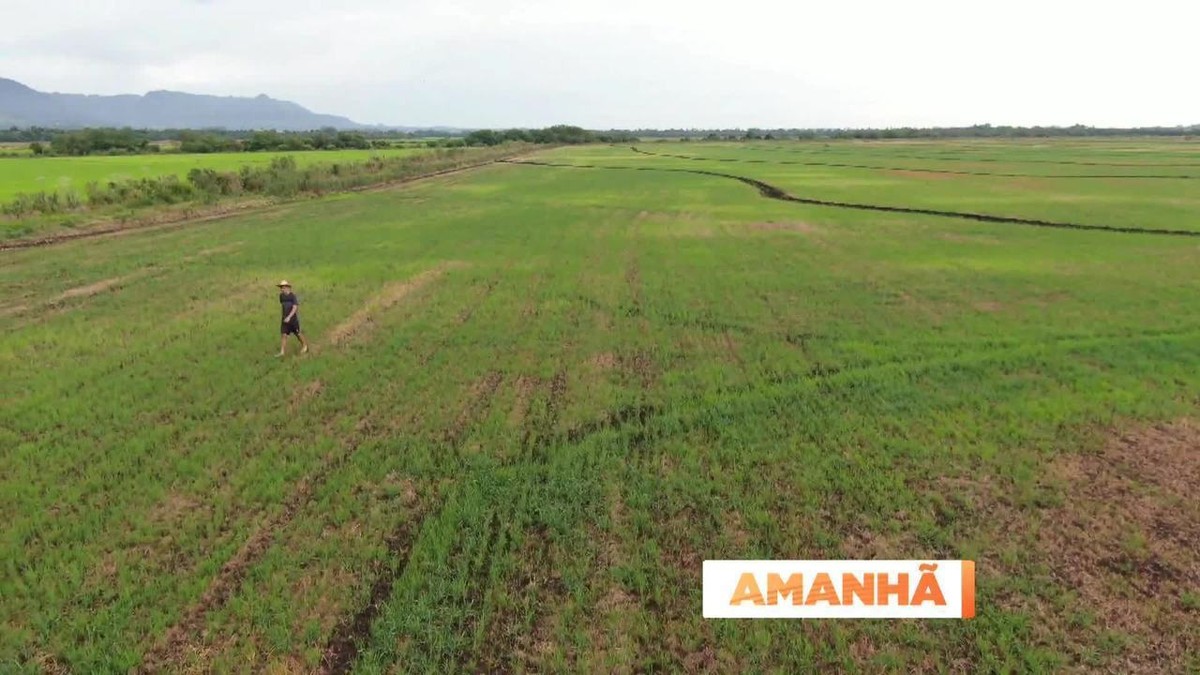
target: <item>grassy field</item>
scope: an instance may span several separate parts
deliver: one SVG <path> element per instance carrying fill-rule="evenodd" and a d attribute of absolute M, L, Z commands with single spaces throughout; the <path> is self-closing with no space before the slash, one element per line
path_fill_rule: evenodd
<path fill-rule="evenodd" d="M 421 148 L 398 148 L 382 150 L 344 150 L 293 152 L 244 152 L 201 154 L 183 154 L 171 153 L 117 156 L 53 157 L 0 157 L 0 202 L 7 201 L 17 194 L 44 191 L 74 191 L 82 193 L 87 183 L 177 175 L 184 178 L 192 168 L 208 168 L 225 171 L 235 171 L 243 165 L 267 165 L 274 157 L 293 156 L 301 164 L 364 161 L 373 156 L 394 157 L 422 152 Z"/>
<path fill-rule="evenodd" d="M 1200 501 L 1200 238 L 1052 228 L 773 201 L 735 179 L 660 169 L 709 169 L 757 178 L 805 196 L 1199 232 L 1197 180 L 1008 178 L 764 163 L 813 146 L 675 143 L 638 146 L 647 151 L 765 162 L 672 159 L 603 146 L 538 152 L 538 162 L 649 169 L 637 171 L 503 164 L 390 190 L 333 197 L 190 226 L 0 253 L 0 518 L 0 670 L 355 672 L 571 670 L 586 671 L 1181 671 L 1200 668 Z M 699 575 L 704 558 L 964 558 L 979 561 L 976 621 L 704 621 Z M 998 173 L 1068 173 L 1066 161 L 1200 162 L 1176 142 L 1005 144 L 838 144 L 858 164 L 900 162 L 899 154 L 968 154 Z M 277 360 L 275 280 L 294 281 L 313 353 Z M 937 169 L 965 164 L 949 159 L 904 165 Z"/>

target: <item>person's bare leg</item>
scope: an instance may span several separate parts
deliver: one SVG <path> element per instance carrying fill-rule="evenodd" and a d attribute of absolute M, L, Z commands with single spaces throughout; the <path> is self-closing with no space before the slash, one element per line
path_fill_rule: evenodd
<path fill-rule="evenodd" d="M 287 335 L 283 334 L 281 337 L 281 343 L 280 350 L 276 356 L 281 357 L 285 355 L 286 351 Z"/>
<path fill-rule="evenodd" d="M 307 342 L 301 334 L 297 333 L 296 335 L 300 342 L 302 346 L 301 354 L 309 352 L 309 346 Z"/>

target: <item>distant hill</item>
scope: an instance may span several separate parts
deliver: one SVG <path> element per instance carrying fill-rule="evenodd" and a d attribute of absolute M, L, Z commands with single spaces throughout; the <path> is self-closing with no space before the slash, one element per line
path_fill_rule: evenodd
<path fill-rule="evenodd" d="M 264 95 L 253 97 L 226 97 L 167 91 L 153 91 L 143 95 L 117 95 L 109 96 L 39 92 L 14 80 L 0 78 L 0 126 L 35 126 L 69 128 L 108 126 L 154 129 L 181 128 L 268 129 L 301 131 L 330 127 L 341 129 L 362 129 L 367 127 L 344 117 L 314 113 L 296 103 L 274 99 Z"/>

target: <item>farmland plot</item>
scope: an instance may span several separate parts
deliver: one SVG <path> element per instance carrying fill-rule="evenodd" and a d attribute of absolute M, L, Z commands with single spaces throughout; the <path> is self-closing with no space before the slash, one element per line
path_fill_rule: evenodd
<path fill-rule="evenodd" d="M 913 169 L 988 165 L 994 173 L 1055 172 L 1064 165 L 1017 160 L 1120 161 L 1113 144 L 1049 147 L 836 145 L 829 150 L 884 169 L 767 163 L 810 145 L 680 144 L 568 149 L 404 187 L 289 205 L 227 220 L 0 253 L 0 462 L 0 515 L 6 520 L 0 580 L 0 662 L 17 671 L 244 670 L 279 672 L 777 670 L 1184 670 L 1197 667 L 1200 507 L 1200 243 L 1195 179 L 1019 178 L 919 172 Z M 700 617 L 700 562 L 714 558 L 964 558 L 978 561 L 978 618 L 968 622 L 709 622 Z M 756 180 L 797 197 L 1112 227 L 1086 230 L 782 201 L 719 172 Z M 274 360 L 278 278 L 294 282 L 313 352 Z M 1132 162 L 1195 163 L 1195 155 L 1150 143 Z M 971 161 L 897 158 L 943 153 Z"/>

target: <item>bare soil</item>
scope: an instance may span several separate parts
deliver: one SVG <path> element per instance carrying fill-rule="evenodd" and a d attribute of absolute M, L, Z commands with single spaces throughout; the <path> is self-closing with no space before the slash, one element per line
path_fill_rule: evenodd
<path fill-rule="evenodd" d="M 812 234 L 818 232 L 819 228 L 809 223 L 798 221 L 793 221 L 777 223 L 768 221 L 752 223 L 748 225 L 749 229 L 764 231 L 787 231 L 798 232 L 806 234 Z"/>
<path fill-rule="evenodd" d="M 1098 628 L 1130 637 L 1121 653 L 1105 666 L 1116 672 L 1185 672 L 1189 658 L 1200 652 L 1200 611 L 1185 604 L 1184 593 L 1191 593 L 1193 606 L 1200 591 L 1200 440 L 1200 425 L 1188 419 L 1116 435 L 1097 452 L 1060 457 L 1052 469 L 1067 485 L 1064 501 L 1050 512 L 1039 533 L 1043 555 L 1049 560 L 1054 580 L 1079 594 L 1079 604 L 1095 613 Z"/>
<path fill-rule="evenodd" d="M 465 266 L 463 262 L 452 261 L 443 263 L 408 280 L 389 284 L 379 293 L 370 299 L 357 311 L 330 331 L 327 341 L 336 346 L 345 345 L 369 331 L 377 316 L 438 279 L 449 269 Z"/>

